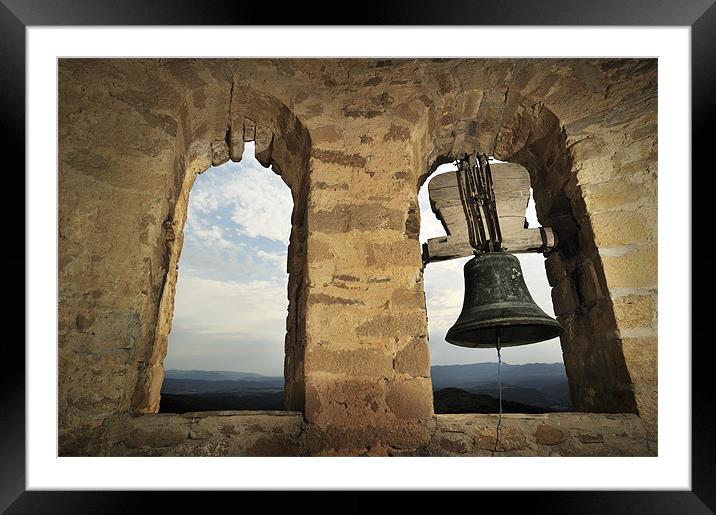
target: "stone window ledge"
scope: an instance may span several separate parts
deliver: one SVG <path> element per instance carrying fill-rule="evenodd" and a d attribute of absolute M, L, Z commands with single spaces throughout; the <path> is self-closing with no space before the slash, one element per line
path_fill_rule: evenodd
<path fill-rule="evenodd" d="M 641 420 L 635 414 L 605 414 L 572 412 L 539 414 L 504 414 L 503 452 L 496 452 L 498 414 L 443 414 L 434 416 L 430 442 L 424 448 L 400 451 L 398 455 L 409 456 L 656 456 L 656 444 L 648 440 Z M 106 455 L 117 456 L 308 456 L 308 435 L 310 428 L 299 411 L 213 411 L 176 414 L 118 415 L 108 420 Z"/>
<path fill-rule="evenodd" d="M 565 413 L 530 414 L 503 414 L 503 452 L 496 452 L 498 414 L 446 414 L 436 415 L 436 429 L 428 447 L 428 454 L 435 456 L 492 456 L 496 455 L 515 456 L 656 456 L 656 444 L 648 441 L 641 419 L 636 414 L 610 414 L 571 412 Z"/>

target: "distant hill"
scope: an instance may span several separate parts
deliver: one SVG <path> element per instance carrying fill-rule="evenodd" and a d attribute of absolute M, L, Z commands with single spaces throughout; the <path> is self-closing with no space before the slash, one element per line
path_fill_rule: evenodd
<path fill-rule="evenodd" d="M 206 380 L 165 378 L 162 387 L 162 393 L 184 394 L 203 393 L 239 392 L 283 390 L 284 384 L 284 378 L 269 378 L 268 377 L 249 380 Z"/>
<path fill-rule="evenodd" d="M 513 365 L 503 363 L 501 373 L 503 388 L 503 400 L 517 402 L 554 411 L 566 411 L 571 409 L 570 391 L 563 363 L 544 364 L 540 363 Z M 493 397 L 498 397 L 497 370 L 497 363 L 478 363 L 474 364 L 437 366 L 430 367 L 434 392 L 447 388 L 456 388 L 473 393 L 489 395 Z"/>
<path fill-rule="evenodd" d="M 181 370 L 166 370 L 161 392 L 160 413 L 182 413 L 194 411 L 233 410 L 284 410 L 284 401 L 283 397 L 284 377 L 270 377 L 255 373 L 224 371 Z"/>
<path fill-rule="evenodd" d="M 284 410 L 284 402 L 283 391 L 276 392 L 252 392 L 247 394 L 231 393 L 172 394 L 161 393 L 160 413 L 183 413 L 197 411 L 242 410 Z"/>
<path fill-rule="evenodd" d="M 457 413 L 499 413 L 499 400 L 489 395 L 479 394 L 469 392 L 456 388 L 446 388 L 434 392 L 434 410 L 436 414 Z M 516 402 L 506 401 L 503 397 L 502 408 L 503 413 L 546 413 L 546 409 Z"/>
<path fill-rule="evenodd" d="M 456 384 L 480 383 L 489 382 L 497 382 L 497 363 L 474 363 L 476 364 L 453 365 L 437 365 L 431 367 L 431 375 L 434 388 L 438 389 Z M 503 363 L 501 370 L 501 377 L 504 382 L 521 386 L 531 387 L 548 382 L 566 380 L 566 372 L 562 363 L 535 363 L 519 365 L 514 365 Z"/>
<path fill-rule="evenodd" d="M 205 380 L 208 381 L 235 380 L 258 379 L 279 379 L 283 382 L 283 377 L 272 377 L 250 372 L 220 371 L 192 370 L 165 370 L 165 378 L 180 379 Z"/>
<path fill-rule="evenodd" d="M 256 373 L 225 371 L 179 370 L 166 370 L 161 392 L 160 412 L 171 412 L 178 413 L 190 411 L 283 409 L 284 378 L 264 376 Z M 503 411 L 510 412 L 537 413 L 547 411 L 569 411 L 571 407 L 568 383 L 563 363 L 546 364 L 536 363 L 523 365 L 502 364 L 503 402 Z M 436 413 L 485 413 L 498 411 L 497 363 L 477 363 L 464 365 L 440 365 L 431 367 Z"/>

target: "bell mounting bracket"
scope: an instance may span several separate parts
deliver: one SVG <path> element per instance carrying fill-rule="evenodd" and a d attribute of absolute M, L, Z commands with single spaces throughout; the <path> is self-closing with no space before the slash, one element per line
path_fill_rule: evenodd
<path fill-rule="evenodd" d="M 472 153 L 457 161 L 457 179 L 460 197 L 467 223 L 469 240 L 475 254 L 502 251 L 502 237 L 497 209 L 489 160 L 485 154 Z"/>

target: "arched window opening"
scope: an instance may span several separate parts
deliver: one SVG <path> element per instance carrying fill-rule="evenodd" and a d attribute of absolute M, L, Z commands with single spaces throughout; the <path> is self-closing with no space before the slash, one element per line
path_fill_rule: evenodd
<path fill-rule="evenodd" d="M 161 391 L 160 412 L 181 412 L 222 410 L 284 410 L 284 379 L 283 374 L 287 308 L 287 249 L 291 227 L 292 199 L 291 192 L 278 175 L 264 168 L 254 157 L 254 142 L 246 143 L 241 162 L 230 161 L 220 166 L 212 167 L 197 178 L 191 191 L 177 280 L 174 314 L 164 366 L 165 376 Z"/>
<path fill-rule="evenodd" d="M 462 308 L 464 291 L 463 268 L 472 255 L 428 262 L 424 270 L 424 277 L 435 413 L 495 413 L 499 411 L 497 371 L 497 353 L 495 349 L 478 349 L 459 347 L 445 341 L 446 331 L 455 323 Z M 502 349 L 502 386 L 503 412 L 534 413 L 571 410 L 570 392 L 559 338 L 538 343 Z M 426 248 L 428 240 L 435 238 L 442 243 L 448 244 L 449 229 L 446 220 L 464 216 L 459 209 L 445 209 L 441 212 L 437 193 L 429 194 L 429 183 L 441 174 L 455 173 L 456 165 L 450 163 L 439 166 L 422 186 L 419 193 L 421 216 L 420 241 Z M 554 317 L 550 286 L 547 279 L 543 255 L 538 252 L 516 253 L 520 262 L 526 283 L 535 302 L 549 315 Z M 524 219 L 511 221 L 522 223 L 525 229 L 539 228 L 532 189 L 529 187 L 529 197 L 524 199 Z M 491 158 L 493 177 L 497 183 L 501 162 Z"/>

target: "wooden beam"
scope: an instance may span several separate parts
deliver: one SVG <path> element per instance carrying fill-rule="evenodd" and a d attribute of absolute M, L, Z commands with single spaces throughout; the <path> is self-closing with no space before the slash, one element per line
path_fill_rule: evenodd
<path fill-rule="evenodd" d="M 502 236 L 502 245 L 505 250 L 512 253 L 546 252 L 556 246 L 556 238 L 551 228 L 525 228 L 525 212 L 530 194 L 529 190 L 530 186 L 529 173 L 522 166 L 510 163 L 498 163 L 491 165 L 493 177 L 495 197 Z M 429 197 L 432 210 L 441 222 L 448 235 L 429 239 L 423 246 L 423 261 L 427 262 L 458 258 L 472 255 L 473 250 L 469 242 L 467 226 L 461 201 L 455 172 L 449 172 L 434 177 L 428 184 Z"/>

